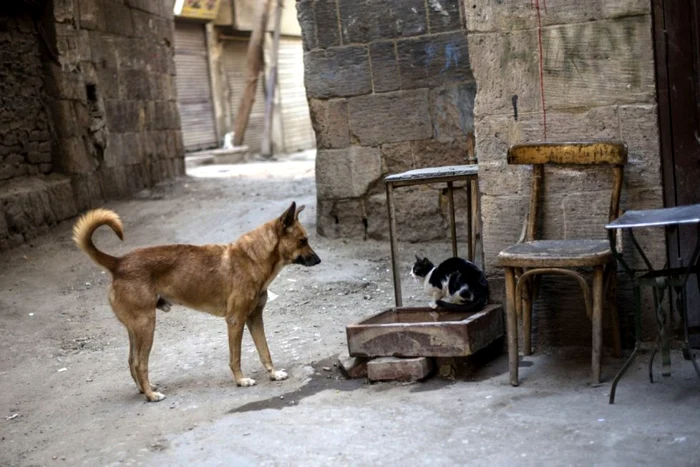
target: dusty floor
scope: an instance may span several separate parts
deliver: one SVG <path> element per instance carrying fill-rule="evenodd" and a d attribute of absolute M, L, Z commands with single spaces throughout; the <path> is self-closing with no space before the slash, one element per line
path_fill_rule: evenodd
<path fill-rule="evenodd" d="M 588 349 L 564 349 L 523 359 L 521 373 L 523 384 L 516 389 L 508 386 L 506 357 L 501 356 L 466 379 L 456 382 L 437 379 L 415 384 L 371 384 L 342 380 L 332 362 L 345 350 L 344 326 L 391 304 L 388 245 L 370 241 L 332 241 L 315 236 L 313 161 L 299 156 L 292 161 L 235 166 L 213 166 L 194 169 L 200 178 L 190 177 L 109 205 L 125 220 L 126 242 L 120 243 L 109 231 L 97 232 L 97 242 L 104 250 L 120 253 L 136 247 L 169 242 L 225 242 L 282 212 L 292 199 L 308 205 L 302 218 L 324 263 L 314 268 L 289 267 L 270 287 L 278 296 L 266 309 L 266 327 L 274 362 L 291 374 L 289 381 L 268 382 L 248 335 L 244 340 L 244 371 L 259 382 L 252 388 L 236 388 L 229 371 L 225 324 L 221 319 L 181 308 L 160 314 L 151 361 L 151 376 L 168 398 L 160 403 L 146 403 L 136 390 L 127 370 L 127 336 L 108 308 L 106 290 L 109 278 L 71 244 L 69 222 L 30 245 L 1 255 L 0 263 L 0 465 L 424 465 L 698 465 L 700 461 L 700 387 L 689 364 L 674 354 L 674 375 L 649 386 L 643 356 L 620 385 L 616 406 L 606 404 L 610 380 L 622 362 L 607 358 L 604 368 L 605 384 L 594 388 L 587 384 L 589 358 Z M 439 258 L 448 246 L 420 245 L 421 250 Z M 406 244 L 403 254 L 408 261 L 416 246 Z M 406 281 L 404 295 L 417 294 L 416 288 Z"/>

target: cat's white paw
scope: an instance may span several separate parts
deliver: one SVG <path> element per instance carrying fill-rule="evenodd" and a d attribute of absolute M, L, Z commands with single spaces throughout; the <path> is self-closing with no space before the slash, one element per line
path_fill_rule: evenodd
<path fill-rule="evenodd" d="M 432 302 L 429 304 L 430 308 L 434 310 L 438 308 L 438 306 L 436 302 Z"/>
<path fill-rule="evenodd" d="M 270 379 L 273 381 L 281 381 L 287 379 L 288 377 L 287 373 L 281 370 L 277 370 L 270 373 Z"/>
<path fill-rule="evenodd" d="M 248 387 L 253 386 L 257 383 L 254 379 L 248 378 L 241 378 L 240 380 L 236 381 L 236 384 L 240 387 Z"/>

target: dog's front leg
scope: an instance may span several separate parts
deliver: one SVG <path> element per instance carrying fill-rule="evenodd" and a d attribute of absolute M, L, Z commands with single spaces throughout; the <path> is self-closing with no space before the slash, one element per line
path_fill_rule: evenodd
<path fill-rule="evenodd" d="M 244 377 L 241 368 L 241 349 L 245 318 L 249 313 L 250 307 L 245 303 L 235 299 L 230 301 L 227 312 L 226 319 L 228 332 L 230 356 L 230 367 L 237 385 L 245 387 L 255 385 L 255 380 Z"/>
<path fill-rule="evenodd" d="M 258 304 L 253 312 L 247 320 L 247 325 L 252 337 L 262 364 L 268 372 L 270 379 L 274 381 L 286 380 L 288 376 L 284 371 L 274 369 L 264 330 L 263 315 L 263 310 L 267 300 L 267 290 L 260 295 Z"/>

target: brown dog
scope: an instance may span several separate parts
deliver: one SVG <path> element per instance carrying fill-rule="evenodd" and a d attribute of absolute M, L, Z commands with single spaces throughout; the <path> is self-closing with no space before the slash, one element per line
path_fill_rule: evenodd
<path fill-rule="evenodd" d="M 118 258 L 98 250 L 90 239 L 98 226 L 107 225 L 123 240 L 122 224 L 116 213 L 101 208 L 88 212 L 77 221 L 73 231 L 75 243 L 98 264 L 109 270 L 113 278 L 109 295 L 110 304 L 117 317 L 127 329 L 130 342 L 129 365 L 132 377 L 139 389 L 149 401 L 161 401 L 165 396 L 149 383 L 148 362 L 153 340 L 157 308 L 168 311 L 172 302 L 225 318 L 227 322 L 230 354 L 230 366 L 237 386 L 252 386 L 256 382 L 241 373 L 241 346 L 244 324 L 248 326 L 261 360 L 271 380 L 284 380 L 288 375 L 282 371 L 276 371 L 272 363 L 264 331 L 262 312 L 266 302 L 268 286 L 284 266 L 291 263 L 312 266 L 322 262 L 309 245 L 306 231 L 297 219 L 303 208 L 293 203 L 280 217 L 266 223 L 241 237 L 233 243 L 224 245 L 167 245 L 138 249 Z"/>

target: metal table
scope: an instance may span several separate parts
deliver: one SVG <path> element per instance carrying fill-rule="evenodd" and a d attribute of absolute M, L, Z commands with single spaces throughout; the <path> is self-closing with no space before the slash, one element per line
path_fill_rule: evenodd
<path fill-rule="evenodd" d="M 467 221 L 468 227 L 468 259 L 473 262 L 476 255 L 476 225 L 478 221 L 478 164 L 448 166 L 418 169 L 388 176 L 385 179 L 389 220 L 389 233 L 390 237 L 395 300 L 397 308 L 402 306 L 402 298 L 400 278 L 398 263 L 398 250 L 396 228 L 396 215 L 394 201 L 394 189 L 400 187 L 438 183 L 447 183 L 453 257 L 458 255 L 456 233 L 453 183 L 457 181 L 465 181 L 468 207 Z"/>
<path fill-rule="evenodd" d="M 700 285 L 698 258 L 700 254 L 700 204 L 670 208 L 636 211 L 628 211 L 617 219 L 606 226 L 613 255 L 633 281 L 634 291 L 635 335 L 636 341 L 633 352 L 613 380 L 609 403 L 614 404 L 616 387 L 620 379 L 630 366 L 639 351 L 641 339 L 641 299 L 640 286 L 653 287 L 658 333 L 655 345 L 649 360 L 649 379 L 653 383 L 652 365 L 656 354 L 660 349 L 662 354 L 663 376 L 670 376 L 670 348 L 666 323 L 666 314 L 663 309 L 663 298 L 667 288 L 672 298 L 672 289 L 676 294 L 676 309 L 679 313 L 683 334 L 682 350 L 684 358 L 692 362 L 696 372 L 700 378 L 700 369 L 690 346 L 688 338 L 686 285 L 690 275 L 695 273 L 698 286 Z M 698 233 L 695 248 L 687 265 L 674 268 L 665 267 L 661 269 L 655 270 L 634 236 L 633 230 L 637 228 L 660 227 L 674 229 L 681 225 L 693 225 L 697 225 Z M 618 229 L 629 232 L 632 243 L 646 265 L 646 271 L 635 271 L 626 263 L 617 247 L 616 236 Z"/>

